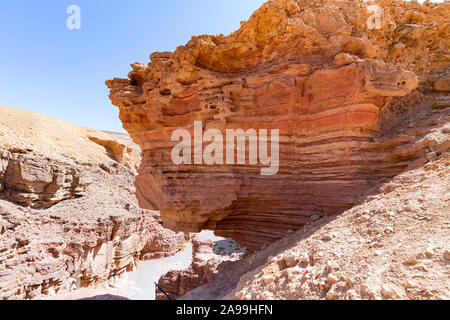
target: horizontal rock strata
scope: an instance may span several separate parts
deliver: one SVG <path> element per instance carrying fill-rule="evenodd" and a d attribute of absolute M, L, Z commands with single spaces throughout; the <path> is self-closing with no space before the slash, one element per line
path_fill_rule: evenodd
<path fill-rule="evenodd" d="M 149 64 L 133 64 L 129 79 L 114 79 L 107 82 L 112 103 L 119 107 L 122 124 L 142 150 L 143 160 L 136 182 L 138 198 L 141 206 L 149 209 L 160 210 L 165 226 L 177 231 L 196 232 L 205 229 L 214 229 L 217 235 L 231 237 L 251 250 L 255 250 L 284 236 L 288 230 L 296 230 L 315 219 L 343 212 L 361 201 L 366 191 L 383 179 L 389 179 L 423 158 L 435 145 L 426 142 L 414 143 L 414 137 L 387 135 L 383 132 L 396 122 L 396 114 L 389 111 L 391 102 L 397 107 L 417 86 L 420 79 L 405 66 L 418 73 L 423 73 L 426 63 L 392 52 L 384 43 L 388 41 L 403 41 L 405 54 L 412 47 L 419 52 L 426 52 L 425 48 L 412 39 L 417 28 L 409 23 L 414 14 L 405 15 L 410 10 L 422 11 L 420 5 L 391 1 L 389 6 L 383 6 L 383 22 L 379 30 L 368 30 L 369 11 L 363 1 L 310 1 L 276 0 L 265 3 L 238 31 L 229 35 L 193 37 L 189 43 L 173 52 L 153 53 Z M 174 165 L 170 153 L 177 142 L 170 141 L 173 131 L 182 127 L 193 134 L 194 121 L 201 121 L 204 129 L 218 129 L 224 136 L 227 129 L 280 130 L 280 169 L 275 176 L 261 176 L 259 165 L 249 165 L 248 157 L 245 165 Z M 447 38 L 441 36 L 444 31 L 432 23 L 432 19 L 424 17 L 422 35 L 435 43 L 428 50 L 428 59 L 433 61 L 434 70 L 446 66 L 439 53 Z M 448 5 L 435 7 L 435 21 L 444 21 Z M 416 103 L 421 101 L 421 95 L 415 91 Z"/>
<path fill-rule="evenodd" d="M 91 179 L 80 171 L 79 168 L 69 167 L 62 163 L 55 162 L 37 155 L 29 156 L 2 151 L 0 155 L 0 161 L 2 164 L 0 171 L 1 188 L 6 198 L 25 206 L 37 208 L 46 208 L 64 200 L 83 196 L 88 185 Z"/>

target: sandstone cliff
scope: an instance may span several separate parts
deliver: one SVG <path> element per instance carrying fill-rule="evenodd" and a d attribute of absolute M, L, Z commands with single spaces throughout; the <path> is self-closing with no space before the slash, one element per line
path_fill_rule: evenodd
<path fill-rule="evenodd" d="M 92 286 L 110 281 L 125 272 L 133 269 L 140 260 L 163 257 L 176 252 L 184 242 L 184 236 L 163 228 L 158 213 L 139 208 L 134 194 L 134 173 L 140 161 L 140 150 L 126 135 L 112 134 L 89 129 L 27 111 L 4 107 L 0 107 L 0 299 L 29 299 L 77 288 Z"/>
<path fill-rule="evenodd" d="M 443 109 L 448 105 L 448 92 L 449 4 L 382 1 L 376 3 L 380 9 L 379 25 L 371 26 L 368 21 L 373 18 L 367 2 L 338 0 L 305 1 L 299 0 L 273 0 L 266 3 L 237 31 L 228 36 L 197 36 L 174 52 L 153 53 L 149 64 L 134 63 L 128 79 L 114 79 L 107 82 L 112 103 L 118 107 L 124 127 L 142 150 L 143 159 L 136 182 L 138 199 L 142 207 L 160 211 L 165 225 L 176 231 L 197 232 L 206 228 L 214 229 L 217 235 L 231 237 L 254 251 L 283 237 L 289 230 L 297 230 L 317 219 L 341 213 L 363 201 L 367 192 L 381 181 L 389 180 L 404 170 L 417 167 L 448 150 L 447 137 L 433 135 L 431 126 L 424 127 L 422 132 L 406 134 L 394 130 L 398 124 L 404 122 L 404 112 L 415 107 Z M 280 129 L 280 167 L 277 176 L 261 176 L 258 165 L 234 165 L 173 165 L 170 152 L 177 142 L 171 142 L 171 133 L 180 127 L 192 132 L 194 121 L 202 121 L 204 129 L 215 128 L 224 133 L 226 129 Z M 436 121 L 441 124 L 448 120 L 442 117 Z"/>

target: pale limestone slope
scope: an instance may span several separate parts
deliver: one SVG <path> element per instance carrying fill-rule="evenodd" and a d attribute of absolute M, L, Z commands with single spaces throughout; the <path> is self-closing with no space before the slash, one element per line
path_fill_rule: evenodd
<path fill-rule="evenodd" d="M 56 158 L 65 161 L 91 162 L 100 163 L 106 163 L 110 161 L 111 155 L 114 157 L 114 150 L 109 150 L 108 146 L 104 146 L 93 141 L 92 138 L 96 138 L 103 141 L 115 141 L 118 147 L 122 144 L 130 154 L 128 162 L 124 161 L 127 166 L 132 166 L 136 169 L 139 163 L 139 154 L 138 147 L 128 139 L 120 139 L 116 135 L 84 127 L 58 119 L 33 112 L 14 108 L 0 106 L 0 147 L 9 151 L 20 150 L 27 150 L 41 155 L 44 157 Z"/>

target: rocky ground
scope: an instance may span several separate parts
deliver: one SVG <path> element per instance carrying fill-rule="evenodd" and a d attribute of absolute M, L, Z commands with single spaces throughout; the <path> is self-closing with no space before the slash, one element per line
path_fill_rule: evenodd
<path fill-rule="evenodd" d="M 241 300 L 260 299 L 401 299 L 450 299 L 450 186 L 448 182 L 450 177 L 450 130 L 449 97 L 441 93 L 436 94 L 430 93 L 431 100 L 400 111 L 394 105 L 387 108 L 384 114 L 396 114 L 397 121 L 376 138 L 381 142 L 396 136 L 400 138 L 414 137 L 414 143 L 425 144 L 437 147 L 429 152 L 424 158 L 411 162 L 408 168 L 392 179 L 386 179 L 365 193 L 363 202 L 339 215 L 325 218 L 313 217 L 306 227 L 299 231 L 290 233 L 283 239 L 231 265 L 226 264 L 219 267 L 211 282 L 186 294 L 180 299 L 237 299 Z"/>
<path fill-rule="evenodd" d="M 218 267 L 224 263 L 238 261 L 243 257 L 246 251 L 231 239 L 227 239 L 214 237 L 212 233 L 207 233 L 203 232 L 195 236 L 192 240 L 192 256 L 191 263 L 187 268 L 175 270 L 170 270 L 161 276 L 158 282 L 158 287 L 156 297 L 157 300 L 175 300 L 196 288 L 208 283 L 212 282 L 213 276 L 219 272 Z"/>
<path fill-rule="evenodd" d="M 139 208 L 135 197 L 134 176 L 140 161 L 139 150 L 126 135 L 101 132 L 85 128 L 34 113 L 11 108 L 0 107 L 0 299 L 33 299 L 79 288 L 89 287 L 111 281 L 125 272 L 134 270 L 139 261 L 173 255 L 184 244 L 184 235 L 164 229 L 158 213 Z"/>
<path fill-rule="evenodd" d="M 221 271 L 211 283 L 187 294 L 184 299 L 353 299 L 450 299 L 450 227 L 449 212 L 450 188 L 448 183 L 450 158 L 446 155 L 418 169 L 408 171 L 381 185 L 364 202 L 339 216 L 324 218 L 281 240 Z"/>

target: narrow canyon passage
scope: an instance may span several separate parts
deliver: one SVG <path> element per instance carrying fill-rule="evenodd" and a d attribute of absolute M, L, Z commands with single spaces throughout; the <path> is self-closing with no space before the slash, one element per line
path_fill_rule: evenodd
<path fill-rule="evenodd" d="M 192 262 L 192 244 L 187 242 L 184 249 L 171 257 L 143 262 L 139 265 L 135 271 L 126 274 L 114 285 L 114 289 L 123 296 L 132 300 L 155 300 L 155 282 L 157 283 L 161 276 L 172 270 L 181 270 L 187 268 Z"/>
<path fill-rule="evenodd" d="M 158 283 L 159 279 L 169 271 L 180 270 L 188 268 L 193 261 L 193 247 L 192 242 L 188 241 L 182 249 L 174 255 L 166 258 L 141 262 L 134 271 L 123 274 L 121 277 L 111 284 L 95 288 L 82 288 L 69 293 L 61 294 L 47 298 L 51 300 L 120 300 L 124 299 L 137 300 L 155 300 L 156 296 L 155 283 Z M 231 239 L 215 236 L 212 231 L 204 231 L 197 235 L 200 239 L 211 239 L 214 244 L 214 252 L 220 256 L 228 256 L 234 253 L 240 253 L 246 251 Z"/>

